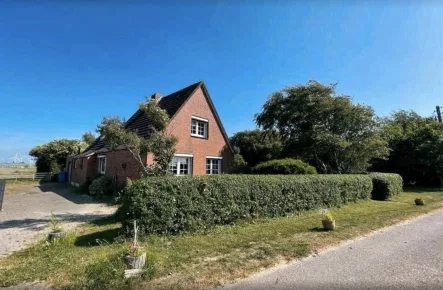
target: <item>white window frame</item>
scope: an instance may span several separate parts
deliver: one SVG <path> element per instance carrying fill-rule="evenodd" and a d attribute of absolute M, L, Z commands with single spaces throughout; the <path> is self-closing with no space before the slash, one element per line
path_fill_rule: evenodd
<path fill-rule="evenodd" d="M 191 136 L 196 137 L 203 138 L 207 138 L 208 136 L 208 120 L 206 119 L 194 116 L 192 116 L 191 119 Z M 199 134 L 199 129 L 202 128 L 203 128 L 203 134 Z M 195 124 L 195 133 L 193 133 L 193 132 L 194 122 Z"/>
<path fill-rule="evenodd" d="M 107 160 L 106 156 L 98 156 L 98 172 L 99 174 L 103 174 L 104 175 L 106 171 L 106 166 Z M 103 167 L 104 167 L 102 171 L 101 160 L 104 160 Z"/>
<path fill-rule="evenodd" d="M 221 174 L 222 170 L 222 157 L 208 156 L 206 156 L 205 171 L 206 174 L 208 175 Z M 217 172 L 214 172 L 213 166 L 216 161 L 218 166 Z M 210 160 L 209 167 L 209 174 L 208 171 L 208 160 Z"/>
<path fill-rule="evenodd" d="M 174 174 L 172 175 L 179 176 L 193 175 L 193 155 L 191 154 L 175 154 L 171 163 L 168 170 Z M 186 174 L 180 174 L 180 164 L 184 162 L 185 159 L 189 160 L 188 161 L 188 173 Z M 171 170 L 171 166 L 174 161 L 178 162 L 177 163 L 176 167 L 175 172 Z"/>

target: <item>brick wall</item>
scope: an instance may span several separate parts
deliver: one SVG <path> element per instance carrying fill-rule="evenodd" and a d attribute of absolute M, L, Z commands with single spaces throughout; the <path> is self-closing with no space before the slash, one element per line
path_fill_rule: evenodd
<path fill-rule="evenodd" d="M 168 132 L 178 138 L 178 142 L 176 146 L 176 153 L 189 154 L 193 154 L 193 175 L 202 175 L 206 174 L 206 156 L 216 156 L 223 157 L 223 172 L 228 172 L 232 164 L 233 155 L 227 147 L 227 143 L 222 134 L 219 126 L 202 89 L 199 87 L 193 95 L 188 100 L 177 114 L 171 121 L 168 127 Z M 208 138 L 191 137 L 191 120 L 192 116 L 203 118 L 208 120 Z"/>
<path fill-rule="evenodd" d="M 81 158 L 76 158 L 72 159 L 71 163 L 72 165 L 71 169 L 72 171 L 71 178 L 71 182 L 73 182 L 79 184 L 83 184 L 86 180 L 88 163 L 88 159 L 85 157 Z M 81 165 L 82 159 L 83 161 L 83 168 Z M 76 165 L 75 167 L 75 163 L 76 161 Z"/>
<path fill-rule="evenodd" d="M 122 187 L 125 183 L 128 176 L 131 179 L 139 179 L 143 170 L 140 164 L 135 160 L 133 156 L 129 151 L 125 150 L 117 150 L 119 151 L 107 152 L 106 155 L 106 170 L 105 175 L 113 178 L 118 186 Z M 146 155 L 142 159 L 146 160 Z"/>

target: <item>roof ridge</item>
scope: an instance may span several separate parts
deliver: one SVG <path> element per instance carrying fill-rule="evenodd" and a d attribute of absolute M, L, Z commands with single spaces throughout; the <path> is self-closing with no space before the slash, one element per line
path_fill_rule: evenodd
<path fill-rule="evenodd" d="M 199 82 L 194 83 L 183 88 L 179 90 L 173 92 L 165 96 L 162 97 L 165 98 L 175 94 L 181 91 L 183 91 L 190 88 L 191 87 L 200 85 L 205 82 L 202 81 L 197 81 Z"/>

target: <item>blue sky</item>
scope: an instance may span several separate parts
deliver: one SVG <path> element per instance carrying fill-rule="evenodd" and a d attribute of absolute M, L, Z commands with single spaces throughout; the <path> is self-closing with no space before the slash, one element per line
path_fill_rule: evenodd
<path fill-rule="evenodd" d="M 270 93 L 288 85 L 302 84 L 312 79 L 325 83 L 339 82 L 337 92 L 351 95 L 355 101 L 371 105 L 379 115 L 386 115 L 398 109 L 413 109 L 424 115 L 431 115 L 436 105 L 443 105 L 443 33 L 443 6 L 431 1 L 415 4 L 411 1 L 334 1 L 194 1 L 184 5 L 177 1 L 136 2 L 111 1 L 105 5 L 95 1 L 48 1 L 38 5 L 32 1 L 1 1 L 0 6 L 0 163 L 17 153 L 26 154 L 31 147 L 57 138 L 79 138 L 84 131 L 93 131 L 103 116 L 119 116 L 128 118 L 136 109 L 138 102 L 155 92 L 166 94 L 203 79 L 207 86 L 229 135 L 241 130 L 254 128 L 253 115 L 258 112 Z"/>

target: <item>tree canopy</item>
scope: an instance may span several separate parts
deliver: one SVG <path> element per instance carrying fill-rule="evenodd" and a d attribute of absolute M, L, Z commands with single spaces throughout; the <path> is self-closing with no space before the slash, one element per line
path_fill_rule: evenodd
<path fill-rule="evenodd" d="M 276 134 L 266 134 L 262 131 L 257 129 L 255 130 L 248 130 L 235 133 L 230 139 L 231 146 L 238 149 L 243 158 L 247 163 L 251 167 L 252 167 L 259 163 L 270 160 L 279 158 L 281 154 L 282 148 L 282 143 L 280 137 Z"/>
<path fill-rule="evenodd" d="M 125 149 L 132 153 L 134 159 L 142 166 L 144 175 L 164 175 L 167 173 L 169 164 L 172 161 L 175 151 L 176 138 L 167 134 L 166 127 L 169 122 L 169 118 L 166 112 L 158 106 L 155 100 L 147 98 L 147 102 L 139 104 L 139 109 L 149 116 L 150 124 L 150 133 L 148 138 L 142 138 L 134 131 L 129 130 L 125 126 L 125 121 L 117 117 L 104 117 L 101 123 L 97 127 L 97 132 L 106 139 L 107 144 L 110 150 L 121 149 Z M 149 152 L 154 155 L 154 164 L 147 166 L 142 157 Z"/>
<path fill-rule="evenodd" d="M 92 132 L 85 132 L 82 136 L 82 140 L 85 144 L 89 146 L 90 145 L 95 141 L 96 137 Z"/>
<path fill-rule="evenodd" d="M 86 149 L 86 144 L 79 140 L 73 139 L 57 139 L 49 142 L 45 144 L 39 145 L 35 147 L 30 150 L 29 155 L 37 158 L 36 164 L 38 172 L 48 172 L 57 173 L 65 166 L 66 158 L 67 156 L 79 153 L 79 151 Z"/>
<path fill-rule="evenodd" d="M 399 111 L 394 113 L 389 117 L 383 119 L 383 134 L 389 144 L 390 152 L 389 158 L 385 160 L 375 160 L 372 170 L 387 172 L 395 172 L 401 174 L 406 183 L 416 183 L 422 185 L 443 185 L 443 124 L 436 121 L 432 118 L 423 117 L 412 111 Z"/>
<path fill-rule="evenodd" d="M 283 157 L 295 157 L 307 161 L 316 167 L 319 172 L 326 173 L 353 173 L 365 171 L 369 165 L 369 161 L 373 158 L 385 158 L 388 154 L 387 142 L 380 133 L 380 125 L 372 108 L 368 106 L 359 104 L 353 104 L 351 97 L 344 95 L 335 95 L 336 84 L 324 85 L 315 81 L 310 81 L 305 85 L 299 85 L 285 88 L 272 94 L 263 107 L 261 112 L 255 115 L 256 124 L 268 133 L 277 132 L 281 135 L 283 146 Z"/>

